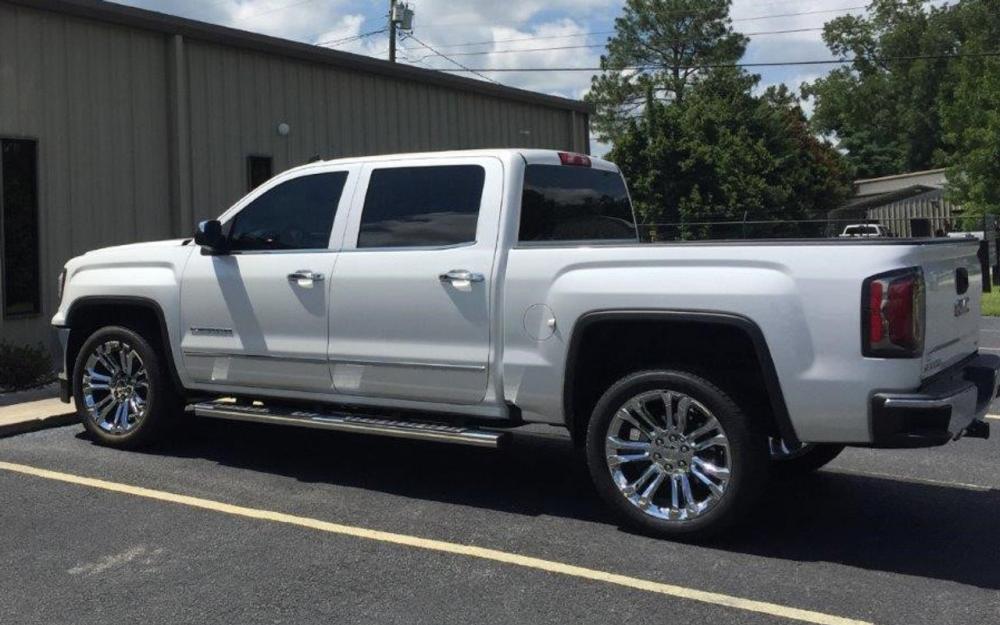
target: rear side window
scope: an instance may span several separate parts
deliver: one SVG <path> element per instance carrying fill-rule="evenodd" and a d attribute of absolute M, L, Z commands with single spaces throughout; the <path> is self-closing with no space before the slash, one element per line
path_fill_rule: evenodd
<path fill-rule="evenodd" d="M 637 240 L 637 233 L 627 191 L 621 175 L 615 172 L 582 167 L 535 164 L 526 167 L 522 200 L 519 235 L 519 241 L 622 240 Z"/>
<path fill-rule="evenodd" d="M 269 190 L 241 210 L 232 221 L 229 233 L 231 250 L 328 249 L 332 225 L 347 177 L 347 172 L 332 172 L 303 176 L 287 181 Z"/>
<path fill-rule="evenodd" d="M 372 170 L 363 210 L 357 248 L 392 247 L 444 246 L 474 242 L 486 171 L 479 165 L 450 165 L 446 166 L 388 168 Z"/>

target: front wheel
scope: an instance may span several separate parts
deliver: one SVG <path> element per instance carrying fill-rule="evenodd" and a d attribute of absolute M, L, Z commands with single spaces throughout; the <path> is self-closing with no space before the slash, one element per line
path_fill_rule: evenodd
<path fill-rule="evenodd" d="M 135 448 L 151 443 L 161 436 L 181 405 L 163 359 L 143 336 L 127 327 L 109 326 L 97 330 L 82 345 L 75 362 L 73 377 L 74 395 L 78 413 L 87 431 L 99 442 L 105 445 L 122 448 Z"/>
<path fill-rule="evenodd" d="M 670 537 L 703 538 L 718 532 L 744 517 L 758 498 L 766 483 L 769 463 L 767 440 L 759 425 L 747 417 L 726 393 L 705 379 L 687 371 L 663 370 L 635 373 L 616 382 L 596 404 L 587 432 L 587 457 L 591 476 L 602 498 L 630 524 L 652 533 Z"/>

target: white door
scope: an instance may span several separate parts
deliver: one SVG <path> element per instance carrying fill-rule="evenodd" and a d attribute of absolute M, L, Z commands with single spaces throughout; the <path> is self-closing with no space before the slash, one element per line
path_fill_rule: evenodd
<path fill-rule="evenodd" d="M 329 286 L 337 255 L 330 241 L 339 241 L 334 226 L 339 204 L 349 204 L 349 194 L 357 169 L 325 171 L 275 180 L 224 217 L 223 230 L 228 233 L 230 253 L 214 255 L 193 252 L 183 274 L 181 292 L 182 351 L 186 370 L 195 383 L 229 387 L 245 387 L 332 392 L 326 353 L 328 337 Z"/>
<path fill-rule="evenodd" d="M 493 158 L 431 159 L 369 165 L 362 171 L 345 238 L 332 281 L 329 354 L 334 385 L 339 394 L 372 397 L 388 397 L 457 404 L 475 404 L 484 401 L 489 375 L 491 297 L 503 178 L 502 162 Z"/>

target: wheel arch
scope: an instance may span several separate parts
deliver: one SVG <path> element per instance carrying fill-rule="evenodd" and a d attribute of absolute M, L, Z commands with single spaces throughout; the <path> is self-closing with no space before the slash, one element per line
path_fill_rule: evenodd
<path fill-rule="evenodd" d="M 574 325 L 566 358 L 562 402 L 565 423 L 576 443 L 582 442 L 590 415 L 580 408 L 580 388 L 583 357 L 591 331 L 598 327 L 615 329 L 631 324 L 652 325 L 661 329 L 671 328 L 698 329 L 705 331 L 722 329 L 743 337 L 752 352 L 773 426 L 783 439 L 792 444 L 799 442 L 786 405 L 772 357 L 762 330 L 751 318 L 737 314 L 711 311 L 648 309 L 608 309 L 589 312 L 579 317 Z"/>
<path fill-rule="evenodd" d="M 151 298 L 136 296 L 86 296 L 76 299 L 70 306 L 65 317 L 65 327 L 70 328 L 70 335 L 64 356 L 70 397 L 73 392 L 72 370 L 79 351 L 86 339 L 98 328 L 117 325 L 127 327 L 141 334 L 163 353 L 170 377 L 179 393 L 183 388 L 174 357 L 165 316 L 161 306 Z"/>

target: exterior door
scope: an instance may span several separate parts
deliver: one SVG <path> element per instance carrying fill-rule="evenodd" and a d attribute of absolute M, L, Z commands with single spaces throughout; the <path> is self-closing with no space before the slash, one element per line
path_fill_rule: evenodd
<path fill-rule="evenodd" d="M 456 404 L 477 404 L 484 400 L 489 374 L 493 273 L 503 181 L 502 162 L 491 158 L 431 158 L 370 165 L 362 171 L 358 189 L 367 191 L 354 202 L 343 249 L 334 271 L 331 304 L 329 357 L 334 385 L 338 393 L 370 397 L 388 397 Z"/>
<path fill-rule="evenodd" d="M 245 387 L 332 392 L 326 353 L 328 337 L 329 283 L 337 257 L 330 242 L 341 238 L 332 234 L 338 209 L 352 173 L 344 170 L 299 175 L 267 185 L 242 207 L 223 216 L 231 250 L 227 255 L 210 255 L 194 252 L 185 268 L 181 290 L 182 351 L 186 370 L 195 383 L 232 387 Z"/>

